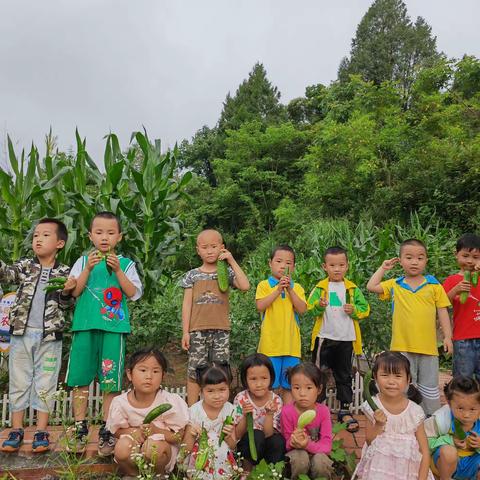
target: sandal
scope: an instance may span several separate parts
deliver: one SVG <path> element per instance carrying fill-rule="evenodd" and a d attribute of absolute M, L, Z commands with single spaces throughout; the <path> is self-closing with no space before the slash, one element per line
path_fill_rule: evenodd
<path fill-rule="evenodd" d="M 338 416 L 337 418 L 339 422 L 347 424 L 346 425 L 346 431 L 353 434 L 354 433 L 358 432 L 360 428 L 358 421 L 347 411 L 339 411 Z"/>

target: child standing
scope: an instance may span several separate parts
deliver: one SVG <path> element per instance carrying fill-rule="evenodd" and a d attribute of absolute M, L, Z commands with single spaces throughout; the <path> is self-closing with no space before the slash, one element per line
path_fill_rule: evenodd
<path fill-rule="evenodd" d="M 367 285 L 369 291 L 380 294 L 381 300 L 391 300 L 393 314 L 391 350 L 403 352 L 410 361 L 413 382 L 418 388 L 423 397 L 422 406 L 427 415 L 433 414 L 440 406 L 438 383 L 439 362 L 436 335 L 436 322 L 437 314 L 444 337 L 443 345 L 446 353 L 452 353 L 451 326 L 447 308 L 451 304 L 439 281 L 431 275 L 423 275 L 428 260 L 426 246 L 418 239 L 409 239 L 400 244 L 400 257 L 384 261 L 382 265 L 373 275 Z M 382 281 L 385 272 L 393 269 L 398 262 L 404 270 L 404 276 Z"/>
<path fill-rule="evenodd" d="M 280 433 L 280 417 L 282 406 L 282 399 L 272 391 L 275 373 L 272 363 L 266 355 L 255 353 L 245 358 L 240 367 L 241 382 L 244 390 L 237 394 L 234 400 L 235 413 L 234 418 L 236 438 L 240 439 L 237 445 L 237 449 L 241 456 L 252 464 L 257 464 L 263 457 L 267 463 L 276 463 L 284 459 L 285 451 L 285 441 Z M 253 460 L 249 448 L 246 416 L 249 412 L 253 415 L 254 436 L 258 460 Z"/>
<path fill-rule="evenodd" d="M 100 456 L 109 456 L 113 451 L 116 439 L 105 427 L 104 423 L 108 415 L 109 406 L 116 392 L 120 392 L 124 370 L 125 348 L 125 337 L 131 330 L 127 300 L 138 300 L 142 294 L 142 285 L 132 260 L 116 254 L 115 248 L 122 238 L 122 232 L 119 219 L 112 212 L 100 212 L 94 216 L 90 228 L 89 236 L 95 248 L 88 256 L 83 256 L 75 262 L 71 274 L 78 279 L 73 295 L 78 298 L 74 314 L 72 327 L 73 335 L 67 374 L 67 385 L 74 388 L 73 397 L 73 405 L 75 421 L 72 438 L 67 446 L 69 450 L 80 453 L 84 450 L 88 435 L 86 416 L 88 397 L 88 385 L 98 376 L 103 397 L 103 414 L 104 422 L 99 431 L 98 451 Z"/>
<path fill-rule="evenodd" d="M 308 301 L 308 307 L 318 312 L 312 332 L 312 362 L 322 368 L 330 368 L 333 373 L 337 390 L 337 397 L 341 404 L 341 408 L 338 414 L 338 421 L 347 423 L 347 430 L 352 433 L 358 431 L 359 427 L 358 421 L 350 414 L 350 405 L 353 397 L 352 386 L 352 354 L 362 355 L 362 342 L 359 321 L 369 316 L 370 308 L 361 291 L 354 283 L 344 277 L 349 267 L 346 249 L 336 246 L 325 250 L 323 268 L 327 274 L 327 278 L 320 281 L 310 294 Z"/>
<path fill-rule="evenodd" d="M 472 272 L 480 268 L 480 237 L 474 234 L 466 234 L 458 239 L 456 246 L 456 258 L 460 269 L 459 273 L 449 276 L 443 284 L 445 290 L 453 306 L 453 376 L 460 375 L 470 377 L 475 373 L 475 378 L 480 379 L 480 284 L 474 285 L 464 279 L 465 271 Z M 463 292 L 469 292 L 465 303 L 461 304 L 459 296 Z"/>
<path fill-rule="evenodd" d="M 432 454 L 432 459 L 435 467 L 434 472 L 439 476 L 440 480 L 447 480 L 451 478 L 466 479 L 478 479 L 480 468 L 480 386 L 476 379 L 465 377 L 455 377 L 445 386 L 444 391 L 448 404 L 444 406 L 425 422 L 425 428 Z M 467 436 L 463 439 L 459 440 L 459 426 Z"/>
<path fill-rule="evenodd" d="M 395 480 L 434 480 L 429 468 L 430 457 L 427 439 L 423 423 L 425 416 L 422 408 L 407 397 L 409 386 L 412 380 L 409 361 L 404 355 L 399 352 L 386 351 L 377 356 L 372 370 L 374 379 L 378 387 L 379 392 L 373 399 L 378 408 L 374 412 L 366 401 L 361 407 L 367 417 L 366 438 L 366 444 L 362 452 L 362 457 L 355 471 L 359 479 L 367 480 L 383 480 L 387 478 Z M 417 392 L 414 387 L 410 385 L 410 391 L 414 396 Z"/>
<path fill-rule="evenodd" d="M 228 401 L 231 381 L 230 372 L 215 365 L 211 365 L 199 375 L 198 382 L 200 386 L 203 399 L 190 407 L 190 421 L 185 434 L 184 441 L 187 451 L 193 451 L 189 463 L 189 470 L 195 469 L 197 456 L 206 453 L 198 449 L 203 427 L 208 435 L 208 462 L 205 466 L 203 472 L 195 471 L 194 478 L 211 479 L 224 476 L 231 477 L 233 472 L 232 467 L 236 465 L 233 453 L 236 447 L 235 428 L 233 424 L 233 416 L 234 406 Z"/>
<path fill-rule="evenodd" d="M 138 474 L 137 468 L 131 454 L 140 453 L 145 455 L 147 461 L 155 464 L 155 470 L 157 474 L 163 474 L 172 470 L 175 464 L 179 448 L 188 419 L 188 409 L 186 403 L 179 395 L 164 391 L 161 387 L 163 376 L 167 369 L 167 361 L 161 352 L 154 348 L 146 348 L 133 353 L 130 357 L 126 371 L 128 379 L 131 383 L 131 389 L 127 392 L 115 397 L 111 404 L 106 428 L 115 434 L 118 439 L 114 449 L 114 457 L 120 468 L 124 474 L 133 476 Z M 145 417 L 153 409 L 163 403 L 171 404 L 172 408 L 161 414 L 149 424 L 144 424 Z"/>
<path fill-rule="evenodd" d="M 203 368 L 211 361 L 228 367 L 229 361 L 229 333 L 230 329 L 228 292 L 222 292 L 219 288 L 217 278 L 217 260 L 224 260 L 229 263 L 229 285 L 246 292 L 249 288 L 249 281 L 244 273 L 229 251 L 225 249 L 222 238 L 219 232 L 210 229 L 202 231 L 198 236 L 196 250 L 202 261 L 202 265 L 186 273 L 181 282 L 184 292 L 182 311 L 182 348 L 188 351 L 188 366 L 187 395 L 189 407 L 197 402 L 200 390 L 197 380 L 197 368 Z"/>
<path fill-rule="evenodd" d="M 292 479 L 296 479 L 301 474 L 308 475 L 312 478 L 329 478 L 333 472 L 332 466 L 333 462 L 328 456 L 332 447 L 332 425 L 328 407 L 317 402 L 322 390 L 324 382 L 322 373 L 317 366 L 309 362 L 297 365 L 289 370 L 288 375 L 292 390 L 293 402 L 283 407 L 281 414 L 281 429 L 286 442 L 287 455 L 290 460 Z M 304 428 L 297 428 L 299 416 L 307 410 L 316 410 L 316 417 Z"/>
<path fill-rule="evenodd" d="M 47 292 L 48 281 L 55 278 L 68 276 L 70 269 L 56 260 L 57 253 L 64 247 L 67 240 L 67 230 L 64 224 L 56 219 L 44 218 L 38 222 L 33 233 L 32 248 L 35 255 L 34 259 L 22 259 L 9 266 L 0 261 L 0 280 L 5 283 L 19 285 L 15 302 L 9 314 L 10 330 L 11 334 L 9 360 L 9 397 L 12 429 L 0 449 L 5 452 L 17 452 L 24 439 L 23 421 L 25 409 L 30 406 L 37 411 L 37 430 L 33 435 L 32 450 L 37 453 L 49 450 L 49 435 L 47 431 L 49 413 L 53 406 L 53 395 L 56 390 L 61 363 L 62 345 L 62 337 L 65 321 L 64 310 L 73 306 L 73 298 L 70 294 L 76 284 L 74 278 L 68 278 L 62 291 Z"/>
<path fill-rule="evenodd" d="M 304 290 L 299 284 L 292 281 L 291 276 L 295 268 L 295 254 L 292 248 L 286 244 L 276 247 L 271 254 L 269 264 L 271 271 L 271 276 L 258 284 L 256 292 L 256 303 L 257 309 L 261 314 L 262 321 L 258 352 L 267 355 L 272 362 L 275 372 L 275 378 L 273 384 L 274 389 L 282 388 L 282 397 L 285 404 L 291 400 L 290 386 L 286 377 L 287 369 L 300 363 L 301 353 L 301 343 L 299 321 L 299 314 L 303 314 L 307 308 Z"/>

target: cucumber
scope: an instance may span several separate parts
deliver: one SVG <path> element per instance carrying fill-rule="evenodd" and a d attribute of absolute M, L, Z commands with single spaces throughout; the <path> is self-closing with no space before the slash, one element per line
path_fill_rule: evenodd
<path fill-rule="evenodd" d="M 372 372 L 371 370 L 364 375 L 363 390 L 363 395 L 364 399 L 368 404 L 373 411 L 379 410 L 378 409 L 378 407 L 372 398 L 369 387 L 372 379 Z"/>
<path fill-rule="evenodd" d="M 297 426 L 297 428 L 302 429 L 304 428 L 315 419 L 316 415 L 316 411 L 312 409 L 313 410 L 307 410 L 300 415 L 298 419 Z"/>
<path fill-rule="evenodd" d="M 454 427 L 455 431 L 453 432 L 455 437 L 460 440 L 465 440 L 466 436 L 467 436 L 463 429 L 463 428 L 459 420 L 455 418 L 454 421 Z"/>
<path fill-rule="evenodd" d="M 164 403 L 159 405 L 151 410 L 145 417 L 143 423 L 145 424 L 149 424 L 159 416 L 172 408 L 172 405 L 168 403 Z"/>
<path fill-rule="evenodd" d="M 208 432 L 202 424 L 202 430 L 199 442 L 199 447 L 195 463 L 195 469 L 198 471 L 202 471 L 206 467 L 208 458 L 209 451 L 208 446 Z"/>
<path fill-rule="evenodd" d="M 467 291 L 462 291 L 459 296 L 460 303 L 463 304 L 466 302 L 469 296 L 469 292 Z M 464 281 L 472 282 L 471 281 L 471 272 L 467 270 L 464 273 Z"/>
<path fill-rule="evenodd" d="M 228 266 L 227 262 L 224 260 L 220 260 L 218 261 L 217 262 L 217 280 L 219 288 L 221 292 L 227 292 L 229 287 L 229 283 Z"/>
<path fill-rule="evenodd" d="M 253 461 L 256 462 L 258 458 L 254 436 L 253 420 L 253 416 L 252 412 L 250 412 L 246 414 L 247 429 L 249 445 L 250 455 Z"/>
<path fill-rule="evenodd" d="M 471 275 L 471 282 L 473 287 L 477 287 L 478 283 L 479 273 L 478 271 L 473 271 Z"/>

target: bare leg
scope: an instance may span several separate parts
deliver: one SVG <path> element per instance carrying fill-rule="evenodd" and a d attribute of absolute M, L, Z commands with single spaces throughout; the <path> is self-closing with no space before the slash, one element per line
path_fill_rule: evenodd
<path fill-rule="evenodd" d="M 200 390 L 200 388 L 198 384 L 192 379 L 188 378 L 187 381 L 187 400 L 188 406 L 191 406 L 199 400 Z"/>
<path fill-rule="evenodd" d="M 73 407 L 74 417 L 75 421 L 81 421 L 86 419 L 86 415 L 88 403 L 88 386 L 83 386 L 81 387 L 75 387 L 73 391 Z"/>
<path fill-rule="evenodd" d="M 19 410 L 21 411 L 12 412 L 11 416 L 12 428 L 14 429 L 18 429 L 23 428 L 24 410 Z"/>
<path fill-rule="evenodd" d="M 49 412 L 37 411 L 37 430 L 43 430 L 43 431 L 47 430 L 49 416 Z"/>
<path fill-rule="evenodd" d="M 138 470 L 131 458 L 132 452 L 136 445 L 136 442 L 132 439 L 126 436 L 124 436 L 117 440 L 114 451 L 114 457 L 119 466 L 120 471 L 126 475 L 134 476 L 138 474 Z"/>
<path fill-rule="evenodd" d="M 458 460 L 458 455 L 455 447 L 448 445 L 440 447 L 440 454 L 437 466 L 440 476 L 440 480 L 450 480 L 454 472 L 455 472 Z"/>
<path fill-rule="evenodd" d="M 156 469 L 156 473 L 165 474 L 165 469 L 171 458 L 172 453 L 170 445 L 165 441 L 155 441 L 149 439 L 143 444 L 142 449 L 147 459 L 151 461 L 155 461 Z"/>
<path fill-rule="evenodd" d="M 120 392 L 104 392 L 103 395 L 103 409 L 102 407 L 103 413 L 103 420 L 107 420 L 110 407 L 112 401 L 115 397 L 119 395 Z"/>

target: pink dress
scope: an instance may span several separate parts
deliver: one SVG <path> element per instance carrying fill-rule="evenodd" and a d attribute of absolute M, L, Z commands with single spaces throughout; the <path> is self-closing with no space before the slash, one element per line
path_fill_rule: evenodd
<path fill-rule="evenodd" d="M 365 444 L 362 451 L 362 457 L 356 469 L 356 478 L 364 480 L 417 480 L 422 456 L 419 450 L 419 445 L 415 435 L 417 428 L 424 421 L 425 417 L 423 410 L 420 406 L 409 400 L 407 407 L 399 414 L 392 414 L 385 409 L 377 395 L 374 399 L 379 408 L 385 412 L 387 419 L 384 432 L 376 437 L 370 445 Z M 373 412 L 365 401 L 361 407 L 368 419 L 374 423 Z M 429 479 L 434 480 L 433 475 L 429 472 Z"/>

